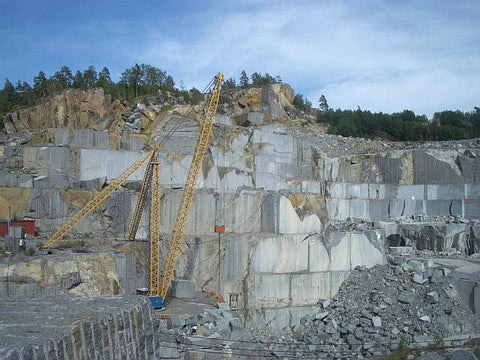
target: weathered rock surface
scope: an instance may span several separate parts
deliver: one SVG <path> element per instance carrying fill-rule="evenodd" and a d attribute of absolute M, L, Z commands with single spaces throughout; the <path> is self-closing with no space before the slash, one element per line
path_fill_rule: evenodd
<path fill-rule="evenodd" d="M 136 288 L 146 287 L 148 270 L 146 243 L 126 243 L 118 245 L 114 248 L 105 246 L 100 250 L 94 246 L 90 248 L 89 252 L 81 252 L 84 245 L 80 244 L 75 246 L 75 242 L 66 242 L 63 246 L 78 251 L 73 253 L 59 252 L 55 254 L 38 256 L 23 256 L 19 254 L 10 259 L 5 256 L 0 256 L 0 296 L 23 296 L 27 298 L 35 298 L 39 296 L 70 295 L 96 296 L 117 295 L 121 294 L 125 295 L 134 294 Z"/>
<path fill-rule="evenodd" d="M 128 105 L 124 104 L 117 100 L 112 100 L 110 95 L 106 95 L 101 87 L 85 91 L 77 89 L 68 89 L 61 94 L 55 96 L 43 103 L 31 108 L 19 110 L 7 115 L 4 120 L 5 129 L 7 133 L 12 133 L 32 129 L 39 129 L 63 127 L 67 127 L 71 129 L 84 129 L 89 128 L 99 130 L 111 129 L 115 133 L 115 128 L 127 118 L 132 110 Z"/>

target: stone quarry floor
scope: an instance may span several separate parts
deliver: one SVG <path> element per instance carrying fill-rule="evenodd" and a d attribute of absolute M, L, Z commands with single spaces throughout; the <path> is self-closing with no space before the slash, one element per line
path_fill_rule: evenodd
<path fill-rule="evenodd" d="M 191 317 L 196 316 L 201 313 L 206 309 L 212 309 L 216 308 L 209 299 L 187 299 L 171 298 L 162 310 L 156 310 L 156 313 L 159 318 L 180 317 L 186 319 Z"/>

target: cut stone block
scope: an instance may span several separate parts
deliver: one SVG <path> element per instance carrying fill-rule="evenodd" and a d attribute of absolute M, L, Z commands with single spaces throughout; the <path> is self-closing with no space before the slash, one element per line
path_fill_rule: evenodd
<path fill-rule="evenodd" d="M 195 284 L 193 280 L 188 280 L 176 279 L 173 284 L 173 296 L 177 298 L 188 299 L 194 299 L 195 297 Z"/>
<path fill-rule="evenodd" d="M 265 238 L 261 238 L 257 240 L 257 246 L 252 250 L 250 272 L 253 273 L 287 273 L 305 271 L 308 269 L 308 241 L 304 241 L 304 235 L 299 234 L 297 235 L 287 235 Z"/>
<path fill-rule="evenodd" d="M 331 283 L 330 275 L 329 271 L 324 273 L 317 273 L 292 275 L 291 280 L 291 285 L 292 305 L 314 305 L 321 299 L 326 299 L 330 297 L 331 289 L 330 287 Z"/>

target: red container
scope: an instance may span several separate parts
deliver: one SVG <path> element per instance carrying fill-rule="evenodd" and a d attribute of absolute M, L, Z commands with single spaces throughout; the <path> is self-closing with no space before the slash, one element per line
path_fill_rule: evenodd
<path fill-rule="evenodd" d="M 214 230 L 216 234 L 217 233 L 224 233 L 225 231 L 225 225 L 216 225 Z"/>
<path fill-rule="evenodd" d="M 8 223 L 5 221 L 1 221 L 0 224 L 0 237 L 4 237 L 8 235 Z"/>
<path fill-rule="evenodd" d="M 10 221 L 10 226 L 24 226 L 25 228 L 25 232 L 27 235 L 34 236 L 35 234 L 35 220 L 23 219 L 25 220 L 14 220 Z"/>

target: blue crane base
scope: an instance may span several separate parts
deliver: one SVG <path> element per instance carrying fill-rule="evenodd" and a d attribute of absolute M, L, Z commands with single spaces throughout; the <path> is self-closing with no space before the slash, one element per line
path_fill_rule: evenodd
<path fill-rule="evenodd" d="M 160 296 L 149 296 L 149 298 L 151 302 L 154 309 L 161 309 L 163 305 L 163 298 Z"/>

